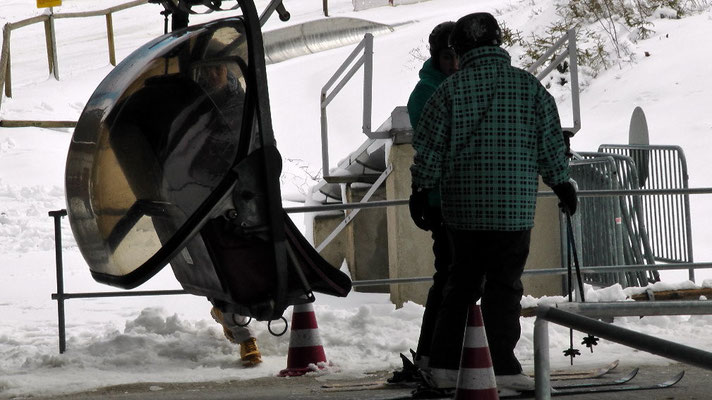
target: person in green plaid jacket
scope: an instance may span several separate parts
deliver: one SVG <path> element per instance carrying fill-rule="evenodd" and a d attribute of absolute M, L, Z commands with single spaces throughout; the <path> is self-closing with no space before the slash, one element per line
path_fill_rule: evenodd
<path fill-rule="evenodd" d="M 417 383 L 423 380 L 418 368 L 427 368 L 433 331 L 441 300 L 442 289 L 446 281 L 447 271 L 451 263 L 450 248 L 447 232 L 442 220 L 440 205 L 440 195 L 439 190 L 431 190 L 426 210 L 433 242 L 434 267 L 433 282 L 429 289 L 422 320 L 416 351 L 413 356 L 413 362 L 403 358 L 403 369 L 394 372 L 393 376 L 388 379 L 389 383 Z M 443 81 L 458 70 L 458 61 L 454 51 L 449 46 L 449 37 L 455 24 L 452 20 L 437 24 L 431 32 L 428 38 L 430 58 L 425 61 L 422 68 L 419 72 L 419 80 L 409 97 L 407 104 L 408 113 L 412 128 L 417 126 L 424 105 Z"/>
<path fill-rule="evenodd" d="M 439 186 L 443 218 L 452 244 L 453 260 L 443 292 L 432 341 L 428 366 L 431 386 L 445 390 L 455 388 L 468 307 L 480 299 L 494 371 L 498 382 L 523 380 L 521 365 L 513 353 L 520 336 L 520 303 L 523 292 L 521 277 L 529 250 L 530 232 L 533 226 L 539 175 L 559 196 L 562 208 L 573 215 L 577 202 L 574 186 L 569 182 L 569 167 L 555 100 L 532 74 L 511 65 L 510 55 L 501 46 L 501 31 L 495 18 L 487 13 L 474 13 L 457 20 L 449 41 L 459 58 L 460 70 L 442 83 L 426 103 L 413 136 L 413 145 L 416 152 L 411 170 L 413 191 L 410 201 L 411 215 L 417 226 L 430 229 L 427 210 L 429 192 Z"/>

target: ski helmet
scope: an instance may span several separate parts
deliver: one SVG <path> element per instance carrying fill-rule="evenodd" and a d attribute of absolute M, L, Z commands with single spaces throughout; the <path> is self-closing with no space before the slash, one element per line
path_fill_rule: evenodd
<path fill-rule="evenodd" d="M 502 32 L 496 19 L 490 13 L 472 13 L 461 18 L 456 22 L 450 37 L 449 45 L 454 49 L 458 56 L 461 56 L 468 51 L 474 48 L 482 46 L 500 46 L 502 43 Z"/>
<path fill-rule="evenodd" d="M 437 63 L 438 57 L 441 51 L 447 49 L 449 46 L 449 37 L 455 25 L 456 22 L 448 21 L 439 24 L 433 29 L 429 37 L 429 47 L 432 60 Z"/>

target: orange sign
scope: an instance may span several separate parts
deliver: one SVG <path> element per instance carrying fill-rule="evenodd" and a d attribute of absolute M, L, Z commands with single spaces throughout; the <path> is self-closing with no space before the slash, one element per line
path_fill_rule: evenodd
<path fill-rule="evenodd" d="M 62 2 L 62 0 L 38 0 L 36 1 L 37 5 L 37 8 L 45 8 L 52 7 L 61 6 Z"/>

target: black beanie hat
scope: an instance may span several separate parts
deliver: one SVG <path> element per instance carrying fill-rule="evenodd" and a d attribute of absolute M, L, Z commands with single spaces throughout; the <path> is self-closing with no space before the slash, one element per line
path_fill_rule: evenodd
<path fill-rule="evenodd" d="M 437 62 L 440 51 L 449 48 L 449 37 L 455 25 L 456 22 L 448 21 L 439 24 L 433 29 L 429 37 L 429 48 L 431 57 L 437 68 L 439 69 Z"/>
<path fill-rule="evenodd" d="M 502 43 L 502 32 L 494 16 L 488 13 L 472 13 L 461 18 L 456 22 L 450 37 L 449 45 L 454 48 L 457 55 L 461 56 L 473 48 L 484 46 L 500 46 Z"/>

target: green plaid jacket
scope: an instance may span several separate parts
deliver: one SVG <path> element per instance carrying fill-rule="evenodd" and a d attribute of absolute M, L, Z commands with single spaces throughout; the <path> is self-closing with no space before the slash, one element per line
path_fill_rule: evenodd
<path fill-rule="evenodd" d="M 461 70 L 444 81 L 426 104 L 412 139 L 416 152 L 411 170 L 413 186 L 426 189 L 440 186 L 443 216 L 448 227 L 466 230 L 496 230 L 511 231 L 531 229 L 533 225 L 539 174 L 547 185 L 554 186 L 569 180 L 568 163 L 555 100 L 534 76 L 527 72 L 511 66 L 509 53 L 498 47 L 487 46 L 473 49 L 460 59 Z"/>

